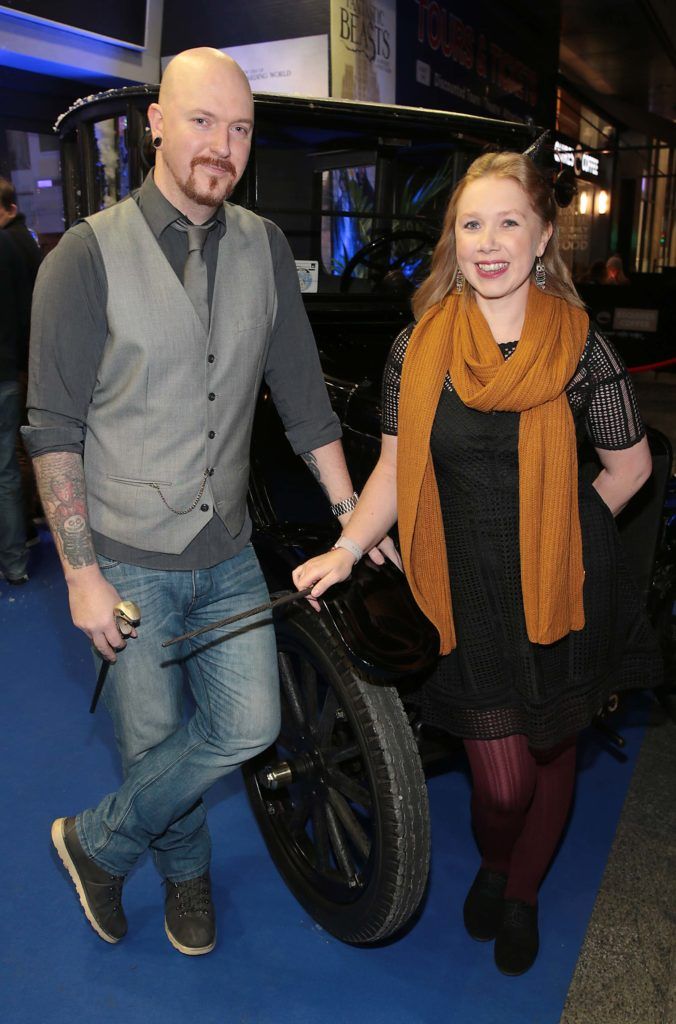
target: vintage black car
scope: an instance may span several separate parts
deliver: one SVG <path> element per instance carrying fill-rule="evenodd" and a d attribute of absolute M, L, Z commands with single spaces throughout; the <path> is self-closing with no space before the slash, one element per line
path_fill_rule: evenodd
<path fill-rule="evenodd" d="M 415 607 L 402 575 L 390 565 L 378 569 L 364 560 L 350 582 L 334 590 L 318 616 L 304 602 L 286 605 L 276 621 L 283 702 L 283 727 L 275 746 L 246 768 L 245 779 L 253 809 L 274 861 L 289 887 L 316 921 L 337 937 L 351 943 L 372 943 L 398 931 L 417 909 L 425 889 L 429 857 L 429 823 L 424 769 L 433 759 L 448 753 L 450 743 L 420 727 L 414 697 L 420 679 L 433 663 L 437 636 Z M 465 115 L 363 103 L 257 95 L 255 141 L 249 166 L 232 199 L 277 222 L 291 243 L 331 398 L 343 424 L 345 448 L 355 484 L 360 487 L 377 458 L 380 430 L 380 381 L 386 354 L 398 331 L 410 320 L 410 295 L 427 270 L 449 189 L 485 147 L 525 150 L 538 133 L 535 128 Z M 302 463 L 292 455 L 271 401 L 261 393 L 253 439 L 250 496 L 256 548 L 272 593 L 290 591 L 290 570 L 306 557 L 329 546 L 337 532 L 326 502 Z M 151 160 L 145 113 L 158 88 L 143 86 L 110 91 L 81 100 L 59 120 L 67 223 L 117 201 L 141 183 Z M 667 440 L 657 433 L 651 438 L 659 469 L 625 526 L 634 537 L 634 567 L 668 633 L 675 572 L 661 518 L 664 488 L 672 458 Z M 653 560 L 659 537 L 662 541 L 657 569 Z"/>

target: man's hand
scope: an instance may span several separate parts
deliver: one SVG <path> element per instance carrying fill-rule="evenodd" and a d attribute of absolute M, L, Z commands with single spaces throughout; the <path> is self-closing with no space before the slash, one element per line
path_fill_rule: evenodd
<path fill-rule="evenodd" d="M 125 640 L 118 630 L 114 615 L 114 607 L 121 601 L 118 592 L 103 576 L 97 562 L 89 525 L 82 455 L 73 452 L 51 452 L 38 457 L 33 461 L 42 502 L 62 564 L 69 593 L 69 604 L 74 625 L 84 632 L 104 659 L 114 663 L 117 652 L 126 646 Z M 137 637 L 136 629 L 131 629 L 127 636 Z"/>
<path fill-rule="evenodd" d="M 117 627 L 113 612 L 115 605 L 120 602 L 121 598 L 117 590 L 105 579 L 98 566 L 94 565 L 79 569 L 69 574 L 67 581 L 69 592 L 69 602 L 73 623 L 86 634 L 103 658 L 111 662 L 116 662 L 116 651 L 122 650 L 127 644 Z M 136 629 L 132 629 L 129 636 L 137 637 Z"/>

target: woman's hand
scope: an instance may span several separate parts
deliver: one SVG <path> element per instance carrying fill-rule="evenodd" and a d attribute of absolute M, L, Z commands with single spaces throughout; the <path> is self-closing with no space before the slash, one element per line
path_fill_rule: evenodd
<path fill-rule="evenodd" d="M 620 512 L 648 478 L 652 471 L 652 458 L 647 437 L 644 436 L 639 442 L 630 448 L 615 451 L 595 448 L 603 468 L 593 483 L 599 495 L 615 517 Z"/>
<path fill-rule="evenodd" d="M 403 563 L 392 538 L 387 534 L 374 549 L 368 552 L 369 557 L 373 563 L 377 565 L 384 564 L 386 559 L 393 563 L 399 570 L 403 571 Z M 380 557 L 373 557 L 376 552 Z"/>
<path fill-rule="evenodd" d="M 312 586 L 312 592 L 307 599 L 315 610 L 320 611 L 320 605 L 317 599 L 331 586 L 348 578 L 355 563 L 355 559 L 352 553 L 342 548 L 337 548 L 311 559 L 296 568 L 292 573 L 293 582 L 299 590 Z"/>

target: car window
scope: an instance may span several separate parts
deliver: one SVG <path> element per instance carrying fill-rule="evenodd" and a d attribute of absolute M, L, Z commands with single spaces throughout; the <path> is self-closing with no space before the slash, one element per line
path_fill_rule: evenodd
<path fill-rule="evenodd" d="M 308 304 L 317 299 L 349 296 L 357 307 L 360 297 L 386 296 L 403 310 L 415 288 L 427 275 L 449 193 L 473 159 L 488 147 L 521 149 L 532 137 L 532 129 L 478 118 L 382 105 L 263 95 L 256 98 L 256 126 L 250 163 L 232 198 L 277 223 L 288 238 Z M 146 114 L 148 103 L 156 97 L 156 86 L 139 86 L 107 91 L 75 102 L 57 123 L 61 144 L 66 222 L 113 205 L 141 183 L 154 158 Z"/>
<path fill-rule="evenodd" d="M 426 274 L 450 190 L 479 150 L 453 139 L 447 142 L 411 135 L 384 137 L 364 131 L 288 125 L 283 127 L 270 125 L 259 119 L 256 129 L 255 156 L 255 211 L 277 223 L 286 235 L 305 278 L 306 291 L 337 294 L 410 293 Z"/>
<path fill-rule="evenodd" d="M 92 122 L 95 155 L 94 166 L 96 187 L 97 209 L 101 210 L 113 205 L 127 195 L 130 191 L 129 158 L 127 143 L 127 116 L 122 115 Z"/>

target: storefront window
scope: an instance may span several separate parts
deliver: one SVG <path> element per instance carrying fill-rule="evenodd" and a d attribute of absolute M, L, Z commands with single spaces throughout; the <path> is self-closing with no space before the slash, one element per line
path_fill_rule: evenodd
<path fill-rule="evenodd" d="M 654 146 L 647 151 L 648 161 L 641 181 L 638 230 L 637 270 L 648 273 L 660 272 L 673 261 L 672 241 L 676 230 L 676 190 L 673 185 L 676 174 L 676 155 L 670 147 L 660 145 L 658 140 L 653 140 Z"/>
<path fill-rule="evenodd" d="M 583 189 L 570 206 L 559 211 L 559 244 L 562 257 L 571 272 L 574 279 L 579 279 L 585 275 L 591 264 L 590 255 L 593 199 L 589 190 Z"/>
<path fill-rule="evenodd" d="M 559 89 L 557 109 L 557 137 L 554 144 L 554 157 L 561 167 L 573 172 L 579 192 L 570 206 L 559 212 L 559 230 L 561 254 L 576 281 L 593 282 L 600 276 L 602 266 L 609 255 L 612 195 L 613 158 L 609 144 L 614 135 L 614 127 L 597 113 L 579 101 L 564 89 Z"/>
<path fill-rule="evenodd" d="M 64 231 L 64 224 L 59 146 L 56 136 L 7 128 L 3 133 L 0 123 L 0 140 L 5 141 L 1 152 L 3 171 L 15 187 L 19 209 L 25 215 L 27 225 L 45 253 L 54 246 Z"/>

